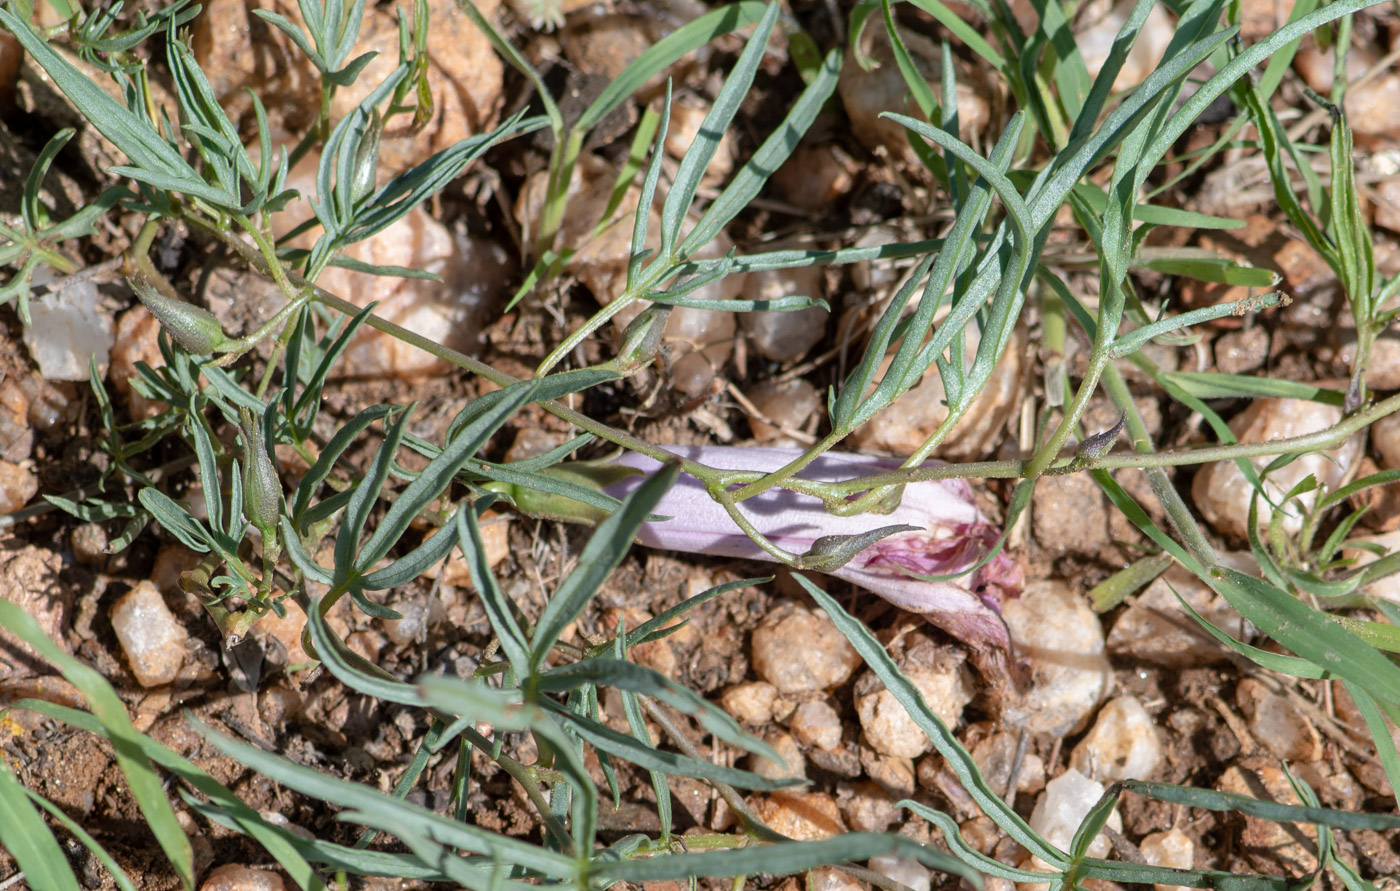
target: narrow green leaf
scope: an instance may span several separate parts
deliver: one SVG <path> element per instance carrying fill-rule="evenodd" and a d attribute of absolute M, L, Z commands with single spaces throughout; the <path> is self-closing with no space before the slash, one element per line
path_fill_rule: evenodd
<path fill-rule="evenodd" d="M 5 759 L 0 758 L 0 845 L 11 854 L 24 874 L 28 887 L 58 891 L 79 891 L 80 887 L 69 863 L 53 834 L 30 802 L 23 787 L 15 777 Z"/>

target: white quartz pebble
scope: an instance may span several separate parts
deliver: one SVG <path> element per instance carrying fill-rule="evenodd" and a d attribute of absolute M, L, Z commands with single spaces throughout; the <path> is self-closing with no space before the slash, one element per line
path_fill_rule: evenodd
<path fill-rule="evenodd" d="M 187 631 L 176 619 L 166 604 L 160 592 L 152 582 L 143 580 L 111 607 L 110 618 L 120 644 L 139 683 L 147 688 L 175 681 L 184 658 L 184 644 L 188 637 Z"/>
<path fill-rule="evenodd" d="M 1086 777 L 1078 771 L 1071 768 L 1049 782 L 1037 801 L 1029 821 L 1031 828 L 1047 841 L 1062 850 L 1067 850 L 1084 819 L 1104 794 L 1104 785 Z M 1088 855 L 1092 857 L 1104 857 L 1110 852 L 1109 840 L 1101 835 L 1089 845 Z M 1116 810 L 1108 819 L 1107 826 L 1121 831 L 1121 818 Z"/>
<path fill-rule="evenodd" d="M 1131 696 L 1121 696 L 1107 703 L 1099 713 L 1092 728 L 1071 753 L 1070 766 L 1084 774 L 1100 781 L 1110 782 L 1128 779 L 1147 780 L 1162 762 L 1163 750 L 1152 719 L 1138 699 Z"/>
<path fill-rule="evenodd" d="M 893 880 L 915 891 L 930 891 L 931 879 L 929 871 L 915 859 L 895 855 L 880 855 L 870 859 L 867 864 L 870 870 Z"/>
<path fill-rule="evenodd" d="M 774 362 L 788 363 L 801 357 L 823 338 L 829 314 L 826 309 L 816 306 L 794 311 L 768 311 L 743 313 L 740 317 L 742 326 L 759 353 Z M 745 283 L 743 298 L 750 300 L 774 300 L 785 297 L 800 296 L 816 300 L 824 297 L 823 273 L 820 267 L 810 266 L 790 269 L 770 270 L 749 274 Z"/>
<path fill-rule="evenodd" d="M 1148 865 L 1178 869 L 1191 869 L 1194 864 L 1194 843 L 1189 836 L 1177 829 L 1149 834 L 1137 845 Z M 1186 886 L 1162 884 L 1154 885 L 1155 891 L 1186 891 Z"/>
<path fill-rule="evenodd" d="M 23 339 L 44 378 L 49 380 L 86 381 L 89 377 L 89 362 L 94 360 L 101 374 L 105 372 L 114 338 L 112 317 L 99 309 L 99 296 L 96 286 L 90 282 L 79 282 L 54 293 L 32 298 L 29 305 L 31 323 L 23 329 Z M 41 284 L 53 276 L 41 270 L 33 276 L 35 284 Z"/>
<path fill-rule="evenodd" d="M 1230 428 L 1241 443 L 1254 443 L 1289 438 L 1322 431 L 1338 423 L 1343 415 L 1340 407 L 1304 400 L 1277 398 L 1257 399 L 1243 412 L 1230 421 Z M 1196 506 L 1207 521 L 1220 533 L 1243 539 L 1247 537 L 1248 516 L 1253 489 L 1233 460 L 1211 463 L 1198 472 L 1193 482 L 1192 493 Z M 1339 485 L 1352 465 L 1360 459 L 1360 440 L 1354 436 L 1338 448 L 1327 452 L 1311 452 L 1270 474 L 1263 485 L 1270 499 L 1276 503 L 1295 485 L 1310 474 L 1329 491 Z M 1302 494 L 1285 508 L 1284 531 L 1291 534 L 1300 530 L 1302 522 L 1300 508 L 1310 508 L 1317 498 L 1317 491 Z M 1268 500 L 1258 498 L 1258 521 L 1262 527 L 1268 523 L 1271 512 Z M 1267 466 L 1273 457 L 1250 459 L 1257 470 Z"/>
<path fill-rule="evenodd" d="M 1111 688 L 1113 673 L 1105 652 L 1104 634 L 1098 616 L 1064 582 L 1053 580 L 1029 582 L 1022 596 L 1003 605 L 1003 616 L 1018 654 L 1029 661 L 1032 678 L 1031 689 L 1020 700 L 1009 703 L 1001 716 L 1008 726 L 1058 737 L 1080 730 Z"/>

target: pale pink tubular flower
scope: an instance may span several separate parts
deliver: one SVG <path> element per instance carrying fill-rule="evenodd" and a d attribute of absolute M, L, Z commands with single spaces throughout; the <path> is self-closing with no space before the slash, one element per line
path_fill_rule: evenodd
<path fill-rule="evenodd" d="M 901 504 L 892 513 L 839 516 L 828 513 L 819 499 L 775 487 L 738 505 L 753 526 L 777 546 L 793 554 L 805 554 L 819 537 L 863 534 L 884 526 L 909 525 L 920 530 L 896 533 L 863 550 L 832 575 L 871 591 L 902 609 L 919 614 L 960 639 L 979 648 L 1008 649 L 1010 640 L 1000 614 L 1000 601 L 1021 591 L 1022 568 L 1003 552 L 975 572 L 950 582 L 930 582 L 912 577 L 901 570 L 927 575 L 945 575 L 973 567 L 995 543 L 1000 532 L 977 511 L 965 480 L 906 483 Z M 766 561 L 774 559 L 748 538 L 694 476 L 682 473 L 652 512 L 672 519 L 643 523 L 636 541 L 653 548 Z M 719 469 L 771 472 L 782 468 L 802 453 L 796 449 L 666 446 L 673 454 Z M 823 481 L 846 480 L 899 467 L 888 459 L 830 451 L 805 468 L 798 477 Z M 651 475 L 663 466 L 656 460 L 629 452 L 616 461 Z M 606 487 L 608 494 L 621 498 L 641 484 L 637 475 Z"/>

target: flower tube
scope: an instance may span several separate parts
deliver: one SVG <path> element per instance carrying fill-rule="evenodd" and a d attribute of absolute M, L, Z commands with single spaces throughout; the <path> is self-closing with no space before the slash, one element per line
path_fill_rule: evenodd
<path fill-rule="evenodd" d="M 774 487 L 737 505 L 749 522 L 773 544 L 796 555 L 808 552 L 818 540 L 830 536 L 854 536 L 896 524 L 915 528 L 877 540 L 830 574 L 869 590 L 902 609 L 919 614 L 960 639 L 980 649 L 1010 647 L 1007 631 L 999 613 L 1002 599 L 1020 594 L 1022 568 L 1004 552 L 969 574 L 952 581 L 927 581 L 909 575 L 947 575 L 972 568 L 995 545 L 999 532 L 977 511 L 969 485 L 963 480 L 935 480 L 904 484 L 902 501 L 892 513 L 840 516 L 829 513 L 818 498 Z M 684 473 L 651 512 L 671 519 L 643 523 L 636 540 L 647 547 L 772 562 L 773 558 L 744 534 L 723 506 L 712 499 L 699 479 Z M 684 446 L 666 446 L 674 454 L 717 469 L 769 472 L 779 470 L 803 453 L 791 449 Z M 829 451 L 799 472 L 798 478 L 832 482 L 898 468 L 892 460 Z M 655 459 L 629 452 L 613 462 L 651 475 L 663 466 Z M 630 476 L 608 484 L 603 491 L 622 499 L 640 484 L 642 476 Z"/>

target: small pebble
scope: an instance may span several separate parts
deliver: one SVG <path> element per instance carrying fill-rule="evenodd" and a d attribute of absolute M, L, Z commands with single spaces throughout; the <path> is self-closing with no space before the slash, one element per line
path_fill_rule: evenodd
<path fill-rule="evenodd" d="M 776 832 L 800 841 L 820 840 L 844 833 L 846 829 L 834 798 L 826 793 L 783 791 L 749 797 L 748 803 L 757 818 Z"/>
<path fill-rule="evenodd" d="M 937 456 L 952 459 L 972 459 L 992 454 L 1002 439 L 1001 432 L 1020 407 L 1024 372 L 1025 330 L 1018 326 L 990 377 L 953 429 L 935 452 Z M 851 442 L 860 450 L 906 455 L 918 448 L 947 418 L 946 394 L 936 362 L 924 374 L 920 381 L 894 403 L 882 409 L 852 434 Z M 970 362 L 980 342 L 974 325 L 966 330 L 966 352 Z M 888 368 L 892 351 L 882 366 L 882 372 Z"/>
<path fill-rule="evenodd" d="M 37 493 L 39 488 L 38 478 L 28 466 L 0 459 L 0 514 L 9 514 L 24 508 Z"/>
<path fill-rule="evenodd" d="M 0 382 L 0 458 L 14 462 L 22 462 L 30 456 L 33 446 L 34 432 L 29 419 L 30 401 L 23 387 L 12 378 L 7 378 Z"/>
<path fill-rule="evenodd" d="M 1276 398 L 1255 399 L 1246 410 L 1230 421 L 1230 428 L 1241 443 L 1255 443 L 1288 438 L 1322 431 L 1338 423 L 1342 416 L 1342 408 L 1304 400 Z M 1253 489 L 1232 460 L 1208 464 L 1195 475 L 1192 492 L 1196 506 L 1203 516 L 1218 532 L 1241 539 L 1247 538 L 1248 515 Z M 1276 504 L 1298 482 L 1310 474 L 1327 490 L 1335 489 L 1345 477 L 1349 468 L 1361 458 L 1359 438 L 1353 437 L 1338 448 L 1325 453 L 1308 453 L 1270 475 L 1264 482 L 1264 489 Z M 1282 528 L 1290 534 L 1298 532 L 1302 523 L 1300 508 L 1311 508 L 1319 494 L 1314 491 L 1299 496 L 1297 502 L 1287 506 Z M 1258 520 L 1261 527 L 1267 526 L 1272 509 L 1264 498 L 1258 498 Z M 1256 469 L 1263 469 L 1273 458 L 1251 458 Z"/>
<path fill-rule="evenodd" d="M 1316 827 L 1306 823 L 1282 824 L 1256 816 L 1244 815 L 1244 827 L 1238 838 L 1238 848 L 1257 871 L 1278 874 L 1281 869 L 1296 878 L 1311 874 L 1317 867 L 1316 844 Z M 1216 790 L 1291 805 L 1301 804 L 1285 774 L 1271 757 L 1247 758 L 1240 763 L 1227 768 L 1216 783 Z"/>
<path fill-rule="evenodd" d="M 1390 414 L 1376 421 L 1371 428 L 1372 443 L 1381 458 L 1381 467 L 1388 470 L 1400 468 L 1400 414 Z"/>
<path fill-rule="evenodd" d="M 821 700 L 800 703 L 790 719 L 790 730 L 799 742 L 806 746 L 824 750 L 831 750 L 840 745 L 842 737 L 842 723 L 838 714 L 830 704 Z"/>
<path fill-rule="evenodd" d="M 848 827 L 854 832 L 884 832 L 899 819 L 900 811 L 895 807 L 894 800 L 878 783 L 866 781 L 852 784 L 842 784 L 839 789 L 838 798 L 842 814 Z"/>
<path fill-rule="evenodd" d="M 781 756 L 783 764 L 763 756 L 755 755 L 750 756 L 750 771 L 765 778 L 774 780 L 785 779 L 806 779 L 805 760 L 796 740 L 789 733 L 777 732 L 766 736 L 765 741 Z"/>
<path fill-rule="evenodd" d="M 1293 763 L 1318 761 L 1323 755 L 1322 739 L 1313 721 L 1289 698 L 1274 692 L 1257 679 L 1243 678 L 1236 687 L 1236 703 L 1245 717 L 1252 735 L 1277 757 Z"/>
<path fill-rule="evenodd" d="M 402 615 L 401 619 L 383 621 L 384 631 L 389 640 L 397 646 L 404 647 L 420 643 L 427 638 L 429 619 L 429 608 L 427 603 L 419 600 L 404 600 L 395 604 L 394 609 Z"/>
<path fill-rule="evenodd" d="M 76 586 L 61 581 L 62 559 L 58 554 L 29 544 L 10 551 L 0 551 L 0 597 L 17 605 L 36 621 L 45 635 L 65 651 L 71 651 L 65 636 L 71 624 Z M 55 670 L 29 646 L 0 626 L 0 680 L 55 674 Z"/>
<path fill-rule="evenodd" d="M 1147 780 L 1163 761 L 1163 749 L 1156 733 L 1154 721 L 1138 699 L 1132 696 L 1122 696 L 1108 702 L 1101 710 L 1092 728 L 1071 753 L 1070 766 L 1083 774 L 1099 781 L 1112 782 L 1127 779 Z"/>
<path fill-rule="evenodd" d="M 147 399 L 139 394 L 131 383 L 140 376 L 136 364 L 142 361 L 154 369 L 164 367 L 164 358 L 159 348 L 160 323 L 143 305 L 138 303 L 118 318 L 115 339 L 110 355 L 111 362 L 107 375 L 118 395 L 124 398 L 134 421 L 153 417 L 165 408 L 164 403 Z"/>
<path fill-rule="evenodd" d="M 867 887 L 841 870 L 833 867 L 821 867 L 808 873 L 807 887 L 806 891 L 863 891 Z"/>
<path fill-rule="evenodd" d="M 802 310 L 749 312 L 740 314 L 741 325 L 760 354 L 774 362 L 789 363 L 805 355 L 824 335 L 829 312 L 821 307 L 810 307 Z M 823 270 L 819 267 L 809 266 L 789 269 L 760 271 L 748 275 L 742 297 L 751 300 L 772 300 L 792 296 L 803 296 L 815 300 L 824 298 Z"/>
<path fill-rule="evenodd" d="M 146 688 L 174 682 L 184 659 L 184 644 L 189 634 L 176 620 L 156 586 L 149 581 L 143 580 L 114 604 L 110 613 L 110 619 L 124 653 L 138 682 Z"/>
<path fill-rule="evenodd" d="M 227 864 L 212 870 L 201 885 L 201 891 L 284 891 L 285 887 L 284 881 L 278 873 L 231 864 Z"/>
<path fill-rule="evenodd" d="M 1175 31 L 1173 20 L 1161 5 L 1153 5 L 1136 41 L 1115 78 L 1112 89 L 1116 92 L 1130 89 L 1142 83 L 1157 67 Z M 1131 16 L 1134 4 L 1129 1 L 1118 4 L 1106 15 L 1074 37 L 1091 80 L 1097 75 L 1107 60 L 1118 33 Z"/>
<path fill-rule="evenodd" d="M 1086 777 L 1072 768 L 1047 783 L 1033 810 L 1029 820 L 1030 826 L 1044 839 L 1062 850 L 1067 850 L 1075 834 L 1092 808 L 1098 803 L 1105 790 L 1104 785 Z M 1092 857 L 1106 857 L 1111 846 L 1107 838 L 1100 834 L 1089 846 L 1088 855 Z M 1108 819 L 1107 826 L 1121 832 L 1122 824 L 1121 817 L 1116 810 Z"/>
<path fill-rule="evenodd" d="M 1270 343 L 1269 332 L 1259 324 L 1247 328 L 1222 334 L 1214 343 L 1214 353 L 1218 370 L 1228 374 L 1242 374 L 1260 368 L 1268 357 Z"/>
<path fill-rule="evenodd" d="M 850 678 L 861 663 L 860 657 L 823 611 L 813 612 L 795 603 L 773 609 L 752 634 L 752 662 L 755 673 L 763 680 L 771 684 L 783 695 L 819 692 L 843 683 Z"/>
<path fill-rule="evenodd" d="M 863 744 L 859 749 L 860 763 L 867 777 L 879 785 L 891 795 L 900 798 L 911 797 L 915 792 L 917 782 L 915 766 L 911 758 L 900 756 L 882 754 Z"/>
<path fill-rule="evenodd" d="M 854 184 L 852 172 L 855 165 L 836 145 L 828 143 L 809 145 L 803 142 L 789 157 L 769 181 L 786 203 L 803 210 L 824 209 L 851 192 Z"/>
<path fill-rule="evenodd" d="M 677 160 L 682 159 L 698 137 L 708 110 L 686 97 L 682 97 L 672 103 L 669 125 L 664 143 L 665 152 Z M 706 167 L 702 183 L 712 185 L 722 182 L 733 169 L 735 150 L 730 130 L 726 130 L 722 135 L 717 149 Z"/>
<path fill-rule="evenodd" d="M 1055 737 L 1078 732 L 1112 687 L 1113 672 L 1105 653 L 1104 634 L 1097 615 L 1062 581 L 1048 580 L 1029 582 L 1021 598 L 1005 602 L 1002 612 L 1018 654 L 1030 663 L 1032 686 L 1020 701 L 1009 703 L 1001 717 L 1008 726 Z"/>
<path fill-rule="evenodd" d="M 992 819 L 983 815 L 962 822 L 959 826 L 960 832 L 966 842 L 973 848 L 989 856 L 1002 836 L 1001 831 Z"/>
<path fill-rule="evenodd" d="M 720 698 L 721 705 L 727 713 L 742 723 L 754 726 L 767 724 L 773 720 L 773 704 L 777 697 L 777 689 L 770 684 L 762 681 L 740 683 L 724 690 Z M 797 733 L 795 721 L 793 729 Z M 839 727 L 837 740 L 839 743 Z"/>
<path fill-rule="evenodd" d="M 799 444 L 783 431 L 802 431 L 809 419 L 822 407 L 821 398 L 816 389 L 803 377 L 783 381 L 766 380 L 748 389 L 745 394 L 760 414 L 749 418 L 750 426 L 756 440 L 766 445 Z"/>
<path fill-rule="evenodd" d="M 1208 664 L 1228 657 L 1230 651 L 1194 628 L 1195 622 L 1182 607 L 1177 595 L 1216 627 L 1235 638 L 1248 641 L 1257 633 L 1225 599 L 1218 595 L 1191 572 L 1179 566 L 1174 566 L 1150 584 L 1118 618 L 1108 636 L 1108 651 L 1112 653 L 1167 667 L 1182 668 Z M 1220 562 L 1242 572 L 1257 573 L 1257 563 L 1246 553 L 1220 552 Z M 1163 618 L 1163 613 L 1178 620 Z"/>
<path fill-rule="evenodd" d="M 893 855 L 880 855 L 869 860 L 867 865 L 870 870 L 885 876 L 908 887 L 914 891 L 931 891 L 931 877 L 929 871 L 915 859 Z"/>
<path fill-rule="evenodd" d="M 862 36 L 862 52 L 875 64 L 868 70 L 857 61 L 855 53 L 847 53 L 839 79 L 838 91 L 850 121 L 850 132 L 869 149 L 883 148 L 895 158 L 911 164 L 918 163 L 906 136 L 907 130 L 897 122 L 881 116 L 884 111 L 919 117 L 917 110 L 911 112 L 907 86 L 896 62 L 885 28 L 867 27 Z M 991 94 L 976 71 L 960 68 L 957 74 L 956 96 L 960 139 L 974 142 L 991 117 L 987 97 Z M 929 84 L 941 83 L 941 53 L 936 43 L 906 30 L 901 36 L 915 64 Z"/>
<path fill-rule="evenodd" d="M 976 744 L 971 753 L 983 776 L 994 792 L 1004 795 L 1011 780 L 1011 773 L 1014 767 L 1019 735 L 1007 732 L 997 732 Z M 1046 781 L 1044 763 L 1040 756 L 1028 750 L 1023 754 L 1017 777 L 1016 793 L 1033 794 L 1043 789 Z"/>
<path fill-rule="evenodd" d="M 92 282 L 79 282 L 57 292 L 30 299 L 31 324 L 23 329 L 23 339 L 43 376 L 48 380 L 63 381 L 86 381 L 89 377 L 89 361 L 95 362 L 100 374 L 105 373 L 113 340 L 113 323 L 111 315 L 100 308 L 100 295 Z M 41 268 L 32 279 L 37 286 L 55 278 L 51 272 Z"/>
<path fill-rule="evenodd" d="M 1164 832 L 1151 833 L 1142 839 L 1137 845 L 1148 865 L 1178 869 L 1191 869 L 1194 865 L 1194 843 L 1189 836 L 1177 829 Z M 1187 886 L 1160 884 L 1154 885 L 1155 891 L 1187 891 Z"/>
<path fill-rule="evenodd" d="M 903 656 L 895 659 L 903 673 L 920 692 L 927 706 L 951 729 L 961 722 L 962 710 L 973 696 L 973 686 L 963 651 L 937 646 L 924 636 L 912 634 L 907 637 Z M 866 739 L 874 750 L 882 754 L 914 758 L 929 750 L 931 743 L 929 737 L 873 671 L 867 671 L 857 680 L 854 690 L 855 705 Z"/>
<path fill-rule="evenodd" d="M 1056 553 L 1070 553 L 1094 557 L 1113 544 L 1114 537 L 1110 528 L 1110 515 L 1106 497 L 1094 478 L 1087 474 L 1067 474 L 1040 479 L 1032 495 L 1032 529 L 1036 540 L 1043 548 Z"/>
<path fill-rule="evenodd" d="M 108 539 L 105 529 L 98 523 L 85 523 L 75 528 L 70 537 L 70 542 L 75 558 L 81 563 L 91 566 L 99 566 L 106 562 Z"/>

